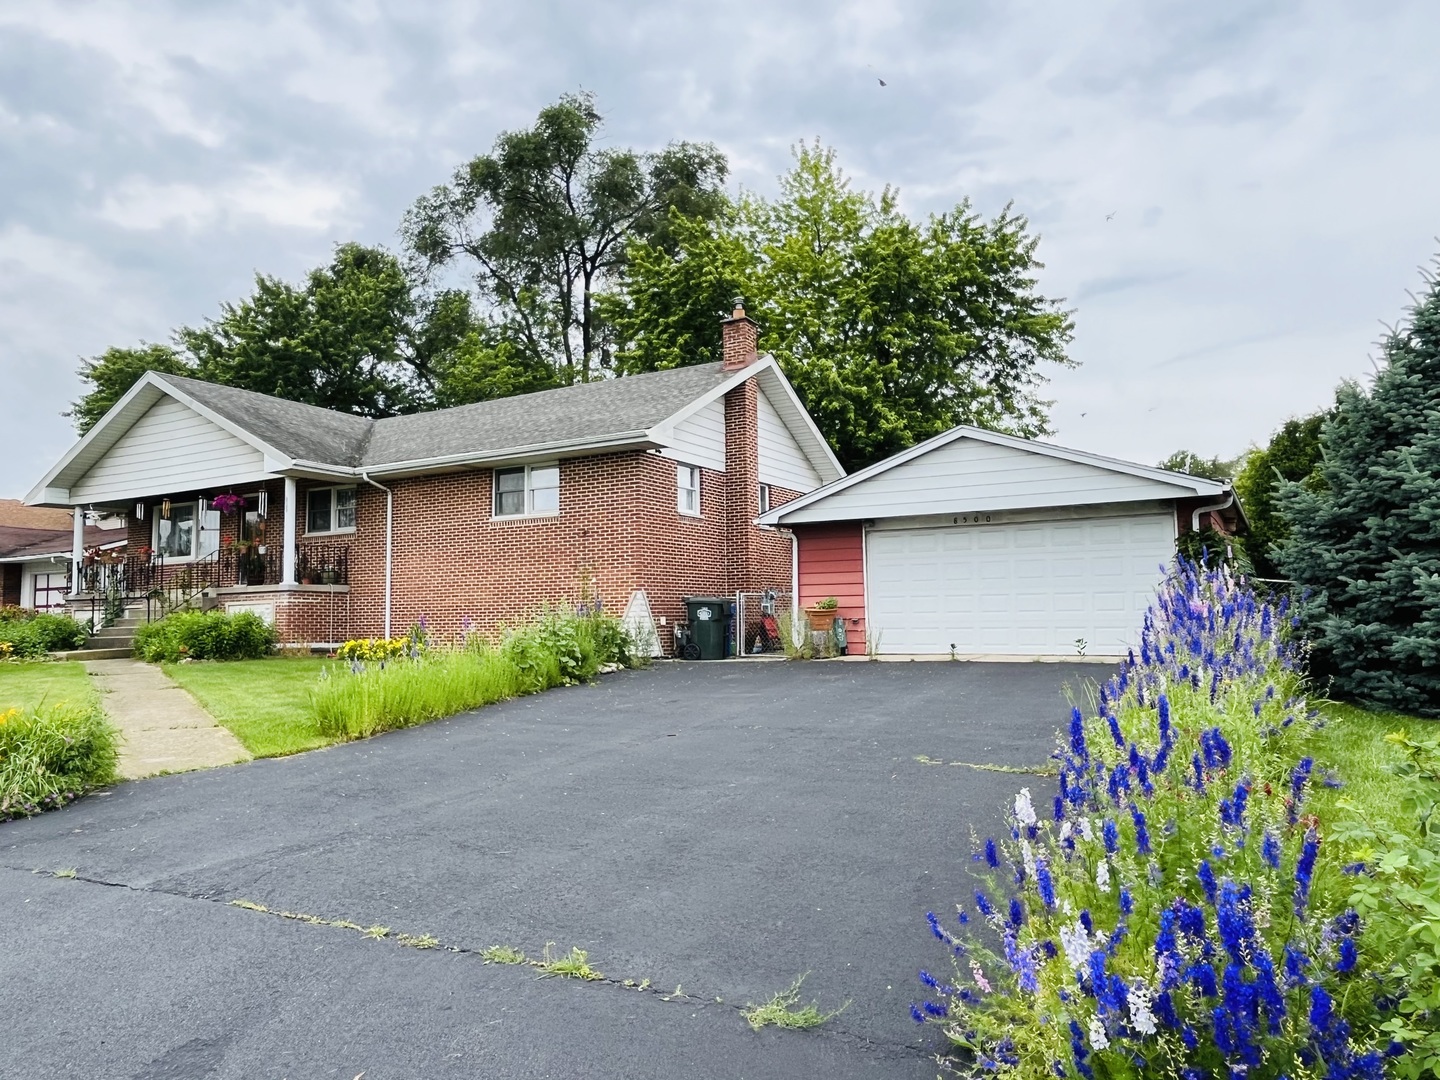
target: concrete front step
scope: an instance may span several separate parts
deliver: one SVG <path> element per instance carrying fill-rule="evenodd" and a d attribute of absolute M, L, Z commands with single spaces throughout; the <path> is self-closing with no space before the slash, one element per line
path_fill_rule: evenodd
<path fill-rule="evenodd" d="M 106 648 L 96 647 L 56 652 L 49 654 L 52 659 L 59 660 L 86 660 L 119 659 L 133 658 L 133 647 Z"/>

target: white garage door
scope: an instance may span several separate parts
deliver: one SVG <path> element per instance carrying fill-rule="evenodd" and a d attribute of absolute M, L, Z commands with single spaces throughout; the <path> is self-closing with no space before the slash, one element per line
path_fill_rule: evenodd
<path fill-rule="evenodd" d="M 971 653 L 1023 655 L 1076 653 L 1076 639 L 1084 639 L 1088 654 L 1118 654 L 1137 640 L 1143 615 L 1163 574 L 1160 568 L 1174 556 L 1174 515 L 1164 514 L 918 529 L 874 530 L 867 533 L 866 566 L 869 634 L 879 636 L 879 652 L 893 653 Z"/>

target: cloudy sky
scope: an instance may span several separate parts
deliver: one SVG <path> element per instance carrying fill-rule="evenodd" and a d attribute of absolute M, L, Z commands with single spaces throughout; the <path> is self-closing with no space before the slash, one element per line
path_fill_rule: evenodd
<path fill-rule="evenodd" d="M 1440 66 L 1434 62 L 1440 7 L 1432 3 L 1247 2 L 878 0 L 838 3 L 532 0 L 528 2 L 134 3 L 7 3 L 0 14 L 0 497 L 22 495 L 74 438 L 63 408 L 80 393 L 76 362 L 111 345 L 166 340 L 173 326 L 197 323 L 247 291 L 256 270 L 296 278 L 345 240 L 393 244 L 399 218 L 413 198 L 567 90 L 595 90 L 614 143 L 652 149 L 674 138 L 715 141 L 731 158 L 736 183 L 769 194 L 796 140 L 820 137 L 862 186 L 897 185 L 909 211 L 942 210 L 967 195 L 987 215 L 1012 201 L 1042 235 L 1043 289 L 1076 309 L 1075 369 L 1052 382 L 1057 442 L 1152 463 L 1178 447 L 1231 456 L 1287 418 L 1325 404 L 1339 379 L 1366 375 L 1384 321 L 1396 321 L 1440 244 Z"/>

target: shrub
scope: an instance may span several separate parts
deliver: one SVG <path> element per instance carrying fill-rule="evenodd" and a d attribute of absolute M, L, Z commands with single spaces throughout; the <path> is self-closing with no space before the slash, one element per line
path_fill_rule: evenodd
<path fill-rule="evenodd" d="M 1384 1003 L 1374 995 L 1373 962 L 1360 948 L 1362 923 L 1349 904 L 1341 851 L 1322 841 L 1323 778 L 1302 750 L 1315 719 L 1300 696 L 1299 649 L 1285 638 L 1286 601 L 1266 605 L 1222 570 L 1202 571 L 1181 561 L 1146 619 L 1141 648 L 1097 694 L 1092 716 L 1076 708 L 1060 751 L 1060 788 L 1049 813 L 1036 811 L 1027 788 L 1016 797 L 1009 838 L 983 843 L 973 858 L 991 882 L 949 927 L 930 913 L 931 932 L 954 950 L 954 976 L 943 980 L 920 972 L 936 999 L 910 1007 L 916 1020 L 940 1022 L 955 1045 L 973 1052 L 983 1067 L 1008 1077 L 1245 1077 L 1250 1080 L 1283 1076 L 1381 1077 L 1387 1044 Z"/>
<path fill-rule="evenodd" d="M 276 642 L 275 630 L 252 612 L 229 614 L 219 611 L 181 611 L 141 627 L 137 632 L 134 644 L 136 655 L 148 662 L 175 661 L 183 659 L 216 660 L 258 659 L 268 654 Z"/>
<path fill-rule="evenodd" d="M 0 619 L 0 654 L 18 658 L 38 657 L 47 652 L 77 648 L 84 644 L 89 635 L 87 626 L 67 615 L 28 612 L 23 609 L 8 608 Z"/>
<path fill-rule="evenodd" d="M 368 660 L 358 655 L 349 657 L 349 665 L 329 668 L 310 698 L 311 712 L 321 733 L 329 737 L 360 738 L 462 712 L 508 698 L 594 677 L 605 666 L 631 662 L 629 639 L 618 621 L 595 615 L 547 612 L 528 625 L 506 633 L 499 649 L 468 634 L 462 648 L 447 650 L 427 647 L 423 624 L 401 642 L 397 653 L 382 639 L 372 652 L 387 654 Z M 364 651 L 365 642 L 355 642 L 352 654 Z"/>
<path fill-rule="evenodd" d="M 30 815 L 65 804 L 92 787 L 113 782 L 118 755 L 118 737 L 97 706 L 61 704 L 0 712 L 0 820 Z"/>

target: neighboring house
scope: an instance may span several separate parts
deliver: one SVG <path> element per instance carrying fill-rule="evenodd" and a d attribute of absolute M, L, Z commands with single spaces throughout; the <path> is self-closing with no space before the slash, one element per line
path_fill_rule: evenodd
<path fill-rule="evenodd" d="M 66 454 L 26 498 L 29 504 L 123 514 L 128 523 L 130 552 L 118 567 L 82 567 L 73 603 L 106 588 L 138 598 L 158 588 L 187 591 L 232 611 L 246 608 L 274 621 L 283 642 L 328 646 L 352 637 L 401 634 L 418 621 L 447 637 L 471 629 L 490 634 L 526 619 L 544 604 L 596 603 L 647 628 L 653 614 L 660 647 L 668 651 L 684 597 L 789 588 L 792 552 L 789 536 L 754 523 L 757 514 L 843 476 L 842 469 L 773 359 L 756 353 L 756 327 L 739 306 L 723 324 L 723 362 L 591 383 L 444 410 L 373 420 L 187 378 L 148 373 Z"/>
<path fill-rule="evenodd" d="M 17 500 L 0 500 L 0 606 L 17 606 L 40 611 L 64 611 L 74 542 L 72 516 L 64 510 L 27 506 Z M 125 532 L 93 525 L 84 526 L 81 542 L 86 551 L 104 550 L 107 558 L 118 558 L 126 540 Z"/>
<path fill-rule="evenodd" d="M 847 630 L 851 653 L 963 655 L 1117 655 L 1133 642 L 1166 564 L 1173 560 L 1178 532 L 1210 525 L 1231 536 L 1244 521 L 1230 485 L 962 425 L 759 516 L 759 522 L 793 531 L 797 538 L 798 603 L 808 605 L 834 595 Z"/>

